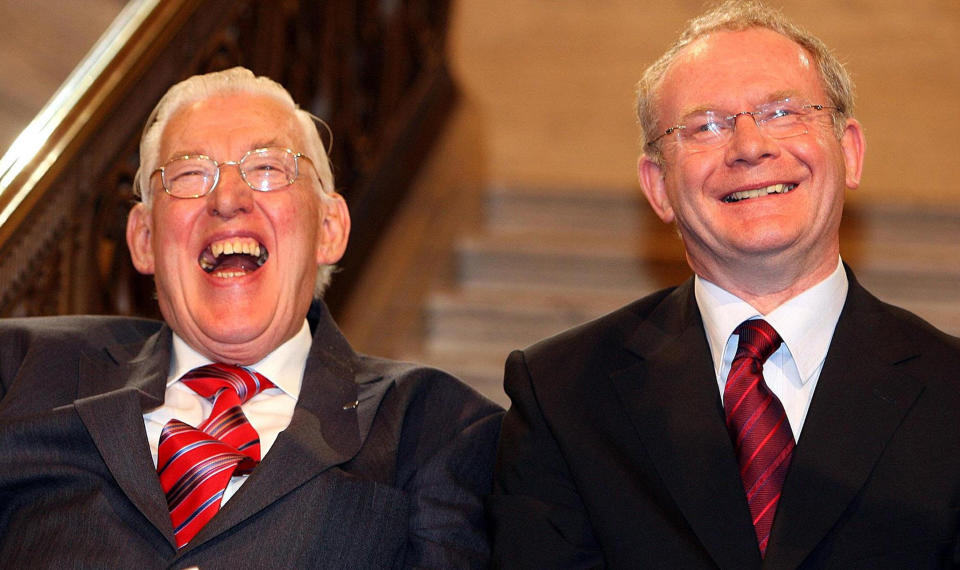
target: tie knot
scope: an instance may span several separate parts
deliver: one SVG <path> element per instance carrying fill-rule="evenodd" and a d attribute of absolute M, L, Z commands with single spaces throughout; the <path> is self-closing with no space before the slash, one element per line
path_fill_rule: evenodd
<path fill-rule="evenodd" d="M 257 372 L 238 366 L 219 363 L 214 363 L 195 368 L 182 377 L 181 381 L 204 398 L 214 398 L 225 388 L 232 389 L 238 396 L 240 403 L 244 403 L 264 389 L 274 387 L 273 383 Z"/>
<path fill-rule="evenodd" d="M 772 326 L 762 319 L 746 320 L 738 326 L 734 332 L 739 336 L 737 352 L 734 359 L 747 358 L 754 358 L 763 364 L 772 353 L 776 351 L 782 342 L 781 337 Z"/>

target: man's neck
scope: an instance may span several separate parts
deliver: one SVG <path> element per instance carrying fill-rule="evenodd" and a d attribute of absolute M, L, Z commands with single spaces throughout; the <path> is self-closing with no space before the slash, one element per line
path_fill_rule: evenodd
<path fill-rule="evenodd" d="M 817 264 L 807 264 L 795 262 L 785 263 L 775 259 L 767 258 L 754 259 L 744 263 L 730 264 L 717 263 L 709 264 L 697 264 L 688 254 L 688 261 L 695 273 L 750 304 L 761 314 L 767 314 L 788 301 L 826 279 L 836 269 L 839 252 L 835 252 L 829 259 L 825 258 Z"/>

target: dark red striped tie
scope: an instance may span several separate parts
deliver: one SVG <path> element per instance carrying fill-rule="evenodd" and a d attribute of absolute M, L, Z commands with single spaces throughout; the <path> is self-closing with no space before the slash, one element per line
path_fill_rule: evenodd
<path fill-rule="evenodd" d="M 240 406 L 262 390 L 273 387 L 272 383 L 260 374 L 240 367 L 221 364 L 212 364 L 197 368 L 184 375 L 181 381 L 200 395 L 215 402 L 210 416 L 196 428 L 175 419 L 170 420 L 161 431 L 158 454 L 158 474 L 167 499 L 178 547 L 184 547 L 218 511 L 224 491 L 232 476 L 249 473 L 261 459 L 258 434 L 243 414 Z"/>
<path fill-rule="evenodd" d="M 740 466 L 740 472 L 761 553 L 764 556 L 786 473 L 789 467 L 794 441 L 791 428 L 781 403 L 767 387 L 762 374 L 764 361 L 782 344 L 782 339 L 770 325 L 762 320 L 747 320 L 734 331 L 739 335 L 739 343 L 724 390 L 724 405 L 728 430 L 734 443 Z"/>

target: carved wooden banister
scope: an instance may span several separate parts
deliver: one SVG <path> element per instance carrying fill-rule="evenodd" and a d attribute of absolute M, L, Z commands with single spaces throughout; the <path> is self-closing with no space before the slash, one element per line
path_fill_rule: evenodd
<path fill-rule="evenodd" d="M 441 125 L 455 93 L 444 63 L 443 46 L 449 0 L 409 0 L 393 2 L 354 0 L 135 0 L 128 5 L 92 51 L 0 161 L 0 316 L 81 313 L 156 315 L 152 281 L 135 273 L 127 255 L 124 233 L 141 128 L 152 107 L 170 85 L 193 74 L 240 65 L 281 82 L 302 105 L 327 121 L 335 134 L 331 153 L 338 190 L 346 197 L 354 221 L 350 247 L 327 298 L 334 309 L 343 302 L 394 205 L 398 203 Z"/>

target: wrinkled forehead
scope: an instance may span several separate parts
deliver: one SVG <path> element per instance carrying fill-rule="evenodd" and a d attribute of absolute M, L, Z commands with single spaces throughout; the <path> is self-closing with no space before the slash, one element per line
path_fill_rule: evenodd
<path fill-rule="evenodd" d="M 159 153 L 161 162 L 186 154 L 208 154 L 221 161 L 236 160 L 239 156 L 212 156 L 224 152 L 233 154 L 265 146 L 289 147 L 299 151 L 303 146 L 303 137 L 293 108 L 289 104 L 268 95 L 243 93 L 213 95 L 184 103 L 172 112 L 160 135 Z"/>
<path fill-rule="evenodd" d="M 750 28 L 741 31 L 719 30 L 703 35 L 680 50 L 665 72 L 657 91 L 657 106 L 667 115 L 684 114 L 704 108 L 737 110 L 787 96 L 817 99 L 825 96 L 814 59 L 806 49 L 784 35 L 765 28 Z"/>

